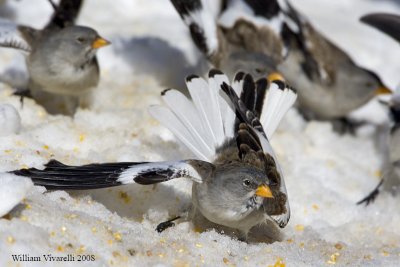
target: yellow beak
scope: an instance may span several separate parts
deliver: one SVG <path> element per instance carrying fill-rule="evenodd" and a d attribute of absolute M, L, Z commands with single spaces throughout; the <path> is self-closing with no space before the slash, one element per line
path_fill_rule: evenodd
<path fill-rule="evenodd" d="M 279 73 L 278 72 L 274 72 L 270 74 L 269 74 L 267 78 L 268 78 L 269 82 L 270 81 L 278 80 L 285 81 L 284 77 Z"/>
<path fill-rule="evenodd" d="M 112 43 L 100 37 L 99 37 L 93 42 L 91 47 L 94 49 L 97 49 L 111 44 Z"/>
<path fill-rule="evenodd" d="M 269 186 L 265 185 L 260 185 L 257 189 L 255 194 L 258 196 L 266 198 L 274 198 L 272 194 L 271 189 L 270 190 Z"/>
<path fill-rule="evenodd" d="M 375 92 L 377 96 L 378 95 L 382 95 L 391 94 L 393 93 L 392 90 L 389 89 L 389 88 L 382 86 L 380 87 L 378 87 Z"/>

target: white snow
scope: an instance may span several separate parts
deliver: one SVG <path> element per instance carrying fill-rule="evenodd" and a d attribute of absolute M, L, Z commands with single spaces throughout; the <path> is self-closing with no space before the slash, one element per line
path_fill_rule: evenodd
<path fill-rule="evenodd" d="M 23 200 L 29 191 L 33 186 L 32 180 L 28 179 L 24 179 L 15 175 L 6 173 L 4 174 L 0 174 L 0 194 L 1 198 L 0 207 L 0 217 L 4 216 L 22 200 Z"/>
<path fill-rule="evenodd" d="M 296 111 L 290 110 L 275 134 L 272 143 L 285 174 L 292 214 L 289 224 L 283 231 L 283 241 L 270 244 L 255 242 L 248 244 L 210 230 L 198 234 L 189 223 L 182 223 L 160 234 L 154 230 L 158 223 L 180 213 L 190 203 L 191 181 L 179 179 L 155 186 L 129 185 L 120 187 L 82 192 L 57 191 L 44 193 L 41 187 L 29 187 L 29 179 L 19 179 L 7 174 L 0 174 L 0 207 L 10 209 L 18 202 L 22 203 L 0 219 L 0 266 L 17 266 L 11 254 L 27 254 L 32 257 L 50 254 L 56 256 L 71 254 L 75 256 L 75 261 L 60 263 L 56 266 L 273 266 L 281 260 L 288 266 L 396 266 L 400 260 L 400 198 L 384 192 L 368 207 L 354 205 L 372 189 L 380 179 L 382 156 L 375 145 L 373 127 L 367 127 L 356 136 L 336 134 L 329 123 L 304 121 Z M 87 0 L 78 23 L 96 28 L 102 36 L 112 41 L 113 45 L 99 51 L 99 61 L 102 68 L 102 79 L 93 101 L 92 109 L 78 111 L 74 118 L 49 115 L 31 100 L 26 99 L 23 107 L 7 85 L 0 83 L 0 104 L 12 105 L 19 113 L 22 123 L 19 133 L 0 137 L 0 173 L 25 167 L 42 167 L 51 157 L 68 164 L 82 164 L 94 162 L 175 160 L 193 157 L 169 132 L 147 114 L 148 105 L 160 103 L 159 93 L 166 87 L 183 88 L 185 74 L 201 74 L 204 62 L 197 62 L 199 54 L 191 41 L 187 30 L 169 1 L 125 0 Z M 386 11 L 400 13 L 400 6 L 384 1 L 352 0 L 305 0 L 294 3 L 327 35 L 351 53 L 357 62 L 377 71 L 389 86 L 394 87 L 399 83 L 400 46 L 388 37 L 358 22 L 359 17 L 367 12 Z M 46 1 L 9 1 L 6 13 L 1 6 L 1 13 L 18 22 L 41 27 L 52 10 Z M 20 73 L 11 77 L 26 77 L 23 56 L 9 49 L 0 49 L 0 72 Z M 362 111 L 377 122 L 386 118 L 374 119 L 381 113 L 379 105 L 372 104 Z M 95 262 L 77 262 L 78 255 L 95 255 Z M 55 266 L 53 262 L 29 263 L 21 266 Z M 3 191 L 13 193 L 9 198 Z"/>
<path fill-rule="evenodd" d="M 12 134 L 15 134 L 19 132 L 21 127 L 21 119 L 18 112 L 12 105 L 7 104 L 4 104 L 0 105 L 0 136 L 4 136 Z"/>

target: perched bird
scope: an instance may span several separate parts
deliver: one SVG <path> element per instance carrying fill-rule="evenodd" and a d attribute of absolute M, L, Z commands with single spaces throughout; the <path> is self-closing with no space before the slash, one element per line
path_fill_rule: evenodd
<path fill-rule="evenodd" d="M 298 102 L 301 113 L 308 119 L 331 120 L 341 119 L 350 112 L 365 104 L 378 93 L 390 93 L 376 74 L 356 65 L 352 59 L 343 51 L 318 32 L 308 21 L 285 0 L 228 0 L 216 8 L 211 7 L 210 1 L 200 0 L 170 0 L 189 29 L 193 40 L 200 51 L 204 53 L 212 64 L 231 75 L 239 70 L 251 73 L 256 77 L 265 77 L 272 72 L 279 72 L 286 81 L 298 90 L 299 98 Z M 275 79 L 276 74 L 270 78 Z"/>
<path fill-rule="evenodd" d="M 389 108 L 392 120 L 392 125 L 388 139 L 388 153 L 387 157 L 388 161 L 384 165 L 384 176 L 382 180 L 374 190 L 366 197 L 357 203 L 359 204 L 364 203 L 368 204 L 375 199 L 379 192 L 381 185 L 385 190 L 396 191 L 400 188 L 400 90 L 396 90 L 388 103 L 386 103 Z M 399 42 L 400 42 L 400 16 L 398 15 L 383 13 L 376 13 L 362 16 L 361 21 L 382 31 L 390 36 Z"/>
<path fill-rule="evenodd" d="M 99 66 L 95 55 L 98 48 L 108 45 L 110 43 L 104 39 L 93 29 L 86 27 L 73 25 L 83 0 L 62 0 L 59 5 L 55 7 L 55 12 L 51 20 L 43 30 L 37 30 L 27 26 L 19 26 L 7 21 L 0 21 L 0 46 L 16 48 L 27 52 L 26 62 L 30 77 L 29 88 L 31 96 L 51 113 L 60 113 L 73 114 L 80 102 L 86 101 L 91 89 L 95 88 L 99 81 Z"/>
<path fill-rule="evenodd" d="M 192 205 L 190 211 L 159 225 L 157 230 L 161 231 L 172 225 L 172 221 L 178 219 L 192 219 L 202 217 L 210 222 L 233 230 L 239 238 L 246 239 L 248 233 L 254 226 L 269 222 L 274 222 L 281 227 L 286 227 L 290 217 L 290 208 L 282 171 L 269 141 L 283 116 L 296 100 L 296 92 L 281 81 L 270 82 L 265 78 L 254 81 L 251 75 L 240 72 L 236 76 L 231 86 L 226 75 L 216 70 L 210 70 L 208 82 L 197 76 L 189 76 L 186 81 L 192 101 L 176 90 L 170 89 L 161 92 L 166 106 L 151 106 L 150 113 L 177 136 L 198 158 L 173 162 L 105 163 L 80 166 L 68 166 L 54 160 L 48 163 L 43 170 L 33 168 L 13 171 L 14 174 L 30 177 L 36 185 L 41 185 L 51 189 L 88 189 L 115 186 L 132 183 L 153 184 L 181 177 L 189 178 L 193 181 L 192 194 Z"/>

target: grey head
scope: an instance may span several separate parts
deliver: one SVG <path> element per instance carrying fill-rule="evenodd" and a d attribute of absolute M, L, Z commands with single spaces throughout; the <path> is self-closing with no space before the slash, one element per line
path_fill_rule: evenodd
<path fill-rule="evenodd" d="M 264 199 L 269 198 L 274 199 L 274 190 L 279 190 L 278 186 L 272 183 L 265 173 L 265 172 L 252 166 L 241 163 L 227 164 L 217 165 L 212 176 L 204 183 L 198 184 L 194 184 L 193 193 L 195 199 L 196 205 L 207 219 L 218 224 L 237 229 L 246 234 L 254 226 L 264 222 L 267 216 L 263 207 L 263 203 Z"/>
<path fill-rule="evenodd" d="M 92 61 L 98 48 L 111 44 L 107 40 L 103 39 L 94 29 L 82 26 L 70 26 L 60 30 L 52 31 L 50 35 L 45 32 L 40 40 L 40 45 L 36 46 L 44 53 L 51 51 L 52 57 L 64 62 L 68 62 L 74 65 L 81 66 Z"/>
<path fill-rule="evenodd" d="M 372 71 L 357 66 L 351 67 L 349 63 L 348 66 L 344 65 L 342 71 L 337 72 L 338 79 L 342 79 L 343 82 L 337 85 L 344 87 L 342 89 L 344 97 L 350 99 L 355 102 L 360 102 L 360 104 L 363 104 L 370 100 L 373 96 L 384 94 L 390 94 L 393 92 L 387 88 L 377 74 Z M 347 71 L 346 68 L 350 68 Z"/>

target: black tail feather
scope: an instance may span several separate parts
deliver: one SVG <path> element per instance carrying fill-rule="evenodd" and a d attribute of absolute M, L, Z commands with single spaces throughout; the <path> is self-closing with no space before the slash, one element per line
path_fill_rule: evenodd
<path fill-rule="evenodd" d="M 74 25 L 81 8 L 83 1 L 84 0 L 61 0 L 60 4 L 57 6 L 54 5 L 55 11 L 53 15 L 51 20 L 47 26 L 47 27 L 51 27 L 55 26 L 60 28 L 64 28 L 68 26 Z M 52 1 L 49 2 L 53 5 Z"/>
<path fill-rule="evenodd" d="M 10 173 L 31 178 L 35 185 L 45 186 L 48 189 L 70 189 L 81 190 L 110 187 L 121 185 L 117 180 L 122 172 L 126 169 L 138 163 L 127 162 L 117 163 L 92 164 L 80 166 L 71 166 L 65 165 L 60 162 L 55 160 L 52 160 L 45 165 L 45 169 L 41 170 L 34 168 L 17 170 Z"/>

